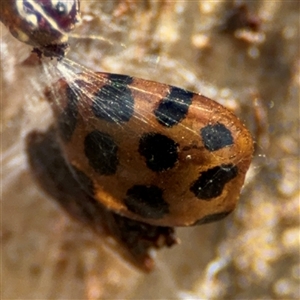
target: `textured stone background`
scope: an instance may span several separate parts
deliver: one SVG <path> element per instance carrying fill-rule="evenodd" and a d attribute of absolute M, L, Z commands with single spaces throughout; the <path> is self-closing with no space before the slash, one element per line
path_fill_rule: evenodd
<path fill-rule="evenodd" d="M 72 38 L 68 58 L 94 70 L 121 73 L 168 83 L 201 92 L 233 109 L 248 126 L 257 142 L 255 155 L 238 207 L 234 213 L 223 221 L 205 226 L 178 229 L 181 245 L 157 253 L 155 272 L 148 274 L 141 273 L 119 257 L 113 247 L 107 247 L 107 239 L 101 239 L 79 224 L 72 221 L 36 185 L 29 172 L 24 151 L 24 137 L 33 128 L 46 128 L 50 119 L 50 111 L 42 96 L 43 86 L 55 79 L 51 60 L 40 65 L 35 62 L 23 63 L 32 49 L 12 38 L 5 28 L 1 25 L 1 119 L 2 151 L 1 155 L 2 213 L 2 283 L 1 290 L 3 299 L 201 299 L 300 299 L 299 182 L 299 96 L 300 74 L 299 1 L 266 1 L 248 2 L 249 20 L 260 19 L 260 27 L 257 33 L 248 28 L 223 30 L 234 3 L 230 1 L 82 1 L 83 21 L 76 31 L 80 38 Z M 72 69 L 71 62 L 66 62 L 64 73 Z"/>

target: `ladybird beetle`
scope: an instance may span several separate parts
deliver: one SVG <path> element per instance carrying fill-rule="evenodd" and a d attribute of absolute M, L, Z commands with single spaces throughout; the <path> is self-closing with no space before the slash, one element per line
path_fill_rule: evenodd
<path fill-rule="evenodd" d="M 27 155 L 34 175 L 41 186 L 72 216 L 94 229 L 97 233 L 109 235 L 118 240 L 124 251 L 123 255 L 145 271 L 152 270 L 154 263 L 149 249 L 177 244 L 173 227 L 196 225 L 219 220 L 228 215 L 236 205 L 253 153 L 253 142 L 250 134 L 241 122 L 228 110 L 209 98 L 176 87 L 147 80 L 115 74 L 86 72 L 76 75 L 74 80 L 61 79 L 44 92 L 53 110 L 55 127 L 51 126 L 45 133 L 33 132 L 27 136 Z M 34 46 L 37 53 L 52 57 L 63 58 L 68 47 L 68 33 L 79 19 L 79 0 L 21 0 L 1 1 L 0 19 L 20 41 Z"/>
<path fill-rule="evenodd" d="M 76 79 L 72 81 L 62 79 L 46 90 L 45 94 L 53 109 L 60 145 L 63 155 L 79 185 L 90 195 L 111 211 L 131 219 L 159 226 L 187 226 L 206 223 L 221 219 L 229 214 L 235 207 L 253 154 L 253 143 L 250 133 L 234 114 L 218 103 L 204 96 L 177 87 L 124 75 L 88 72 L 75 75 Z"/>
<path fill-rule="evenodd" d="M 22 42 L 34 46 L 37 53 L 52 57 L 63 57 L 68 49 L 68 34 L 74 27 L 74 25 L 80 20 L 79 11 L 79 0 L 5 0 L 1 2 L 0 21 L 6 26 L 7 26 L 13 36 Z"/>

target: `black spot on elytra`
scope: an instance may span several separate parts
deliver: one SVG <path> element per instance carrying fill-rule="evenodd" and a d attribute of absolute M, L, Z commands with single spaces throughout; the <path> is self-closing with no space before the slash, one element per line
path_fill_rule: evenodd
<path fill-rule="evenodd" d="M 78 112 L 78 106 L 77 106 L 79 99 L 79 95 L 80 95 L 76 90 L 76 88 L 72 86 L 72 87 L 68 86 L 66 89 L 67 105 L 66 107 L 61 113 L 58 117 L 58 131 L 61 138 L 66 142 L 70 140 L 75 130 L 77 122 Z"/>
<path fill-rule="evenodd" d="M 133 78 L 125 75 L 110 74 L 108 78 L 108 83 L 100 88 L 95 94 L 94 97 L 92 107 L 93 112 L 97 118 L 103 119 L 109 122 L 117 123 L 122 122 L 128 122 L 132 116 L 134 111 L 134 100 L 128 85 L 132 83 Z"/>
<path fill-rule="evenodd" d="M 157 133 L 147 133 L 142 136 L 139 143 L 139 153 L 145 157 L 147 166 L 150 169 L 155 172 L 159 172 L 167 170 L 174 166 L 178 159 L 178 146 L 176 142 L 164 135 Z"/>
<path fill-rule="evenodd" d="M 208 215 L 200 219 L 193 224 L 194 225 L 199 225 L 213 222 L 218 221 L 224 218 L 232 212 L 230 211 L 226 211 L 228 212 L 222 212 Z"/>
<path fill-rule="evenodd" d="M 214 125 L 209 125 L 201 129 L 200 132 L 205 148 L 210 151 L 215 151 L 225 147 L 233 145 L 234 142 L 230 130 L 226 128 L 226 126 L 220 123 L 218 123 Z"/>
<path fill-rule="evenodd" d="M 193 93 L 180 88 L 175 87 L 171 87 L 169 93 L 160 103 L 158 107 L 154 112 L 158 122 L 164 126 L 171 127 L 177 124 L 186 117 L 189 107 L 192 101 Z"/>
<path fill-rule="evenodd" d="M 89 161 L 90 166 L 97 172 L 102 175 L 112 175 L 116 172 L 119 162 L 117 154 L 118 150 L 118 147 L 115 142 L 111 136 L 105 133 L 96 130 L 89 133 L 86 137 L 84 141 L 84 148 L 85 154 Z"/>
<path fill-rule="evenodd" d="M 126 198 L 125 196 L 124 202 L 128 209 L 132 212 L 140 216 L 145 218 L 160 219 L 165 215 L 169 213 L 169 205 L 163 198 L 163 191 L 156 186 L 150 185 L 151 186 L 139 185 L 135 185 L 127 191 Z"/>
<path fill-rule="evenodd" d="M 230 164 L 226 165 L 223 165 L 212 168 L 206 171 L 201 173 L 198 179 L 191 185 L 190 190 L 192 192 L 196 195 L 195 196 L 201 200 L 206 200 L 208 201 L 212 199 L 221 195 L 223 191 L 224 185 L 237 176 L 238 172 L 238 168 L 235 165 Z"/>

